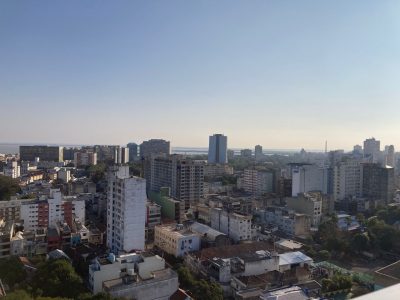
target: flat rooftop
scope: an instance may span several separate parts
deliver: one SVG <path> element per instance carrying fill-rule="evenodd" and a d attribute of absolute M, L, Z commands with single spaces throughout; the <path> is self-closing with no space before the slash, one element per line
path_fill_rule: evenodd
<path fill-rule="evenodd" d="M 215 247 L 207 248 L 195 253 L 199 257 L 202 259 L 212 259 L 216 257 L 221 258 L 228 258 L 237 257 L 244 254 L 249 253 L 253 253 L 260 250 L 273 251 L 274 249 L 273 245 L 267 242 L 252 242 L 250 243 L 246 243 L 221 247 Z"/>
<path fill-rule="evenodd" d="M 151 272 L 154 276 L 155 277 L 145 280 L 144 280 L 139 276 L 136 277 L 136 281 L 134 280 L 124 282 L 123 278 L 119 278 L 103 282 L 103 286 L 106 290 L 110 291 L 111 290 L 118 289 L 121 287 L 127 287 L 137 285 L 144 284 L 147 282 L 161 281 L 169 279 L 178 276 L 176 272 L 169 268 L 165 268 L 167 269 Z"/>

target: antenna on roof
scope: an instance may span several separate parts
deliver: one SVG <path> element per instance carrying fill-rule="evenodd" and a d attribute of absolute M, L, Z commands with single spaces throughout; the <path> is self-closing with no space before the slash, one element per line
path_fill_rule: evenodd
<path fill-rule="evenodd" d="M 327 152 L 327 148 L 328 144 L 326 143 L 328 143 L 326 139 L 325 144 L 325 155 Z"/>

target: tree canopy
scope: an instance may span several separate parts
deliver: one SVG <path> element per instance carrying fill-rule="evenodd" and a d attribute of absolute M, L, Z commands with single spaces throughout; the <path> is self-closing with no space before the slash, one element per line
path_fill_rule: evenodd
<path fill-rule="evenodd" d="M 27 275 L 22 263 L 20 261 L 17 257 L 13 256 L 10 256 L 12 257 L 1 259 L 0 262 L 0 277 L 4 283 L 5 282 L 10 288 L 12 288 L 17 284 L 25 280 Z"/>
<path fill-rule="evenodd" d="M 3 200 L 9 200 L 11 196 L 15 195 L 15 194 L 20 192 L 21 190 L 18 183 L 18 180 L 7 176 L 0 175 L 0 201 Z"/>
<path fill-rule="evenodd" d="M 33 287 L 37 294 L 48 297 L 61 297 L 77 299 L 79 294 L 83 291 L 82 279 L 77 274 L 69 262 L 61 259 L 59 260 L 50 260 L 40 264 L 34 276 L 32 283 Z"/>
<path fill-rule="evenodd" d="M 186 289 L 190 291 L 195 299 L 223 300 L 223 292 L 221 288 L 218 284 L 213 282 L 209 282 L 203 279 L 198 281 L 191 273 L 187 267 L 182 266 L 177 269 L 179 277 L 179 281 L 182 286 Z"/>

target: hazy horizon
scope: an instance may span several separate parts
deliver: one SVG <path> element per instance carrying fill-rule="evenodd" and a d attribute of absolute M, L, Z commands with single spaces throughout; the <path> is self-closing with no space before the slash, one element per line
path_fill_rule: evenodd
<path fill-rule="evenodd" d="M 400 1 L 378 1 L 294 1 L 133 1 L 104 2 L 96 1 L 45 1 L 0 1 L 0 103 L 2 110 L 0 121 L 0 143 L 36 143 L 42 141 L 53 144 L 122 144 L 154 138 L 170 139 L 172 147 L 208 147 L 208 135 L 221 132 L 228 136 L 228 146 L 234 148 L 248 148 L 260 143 L 265 149 L 324 149 L 326 139 L 329 149 L 351 150 L 353 146 L 373 136 L 381 141 L 381 147 L 391 143 L 399 150 L 398 112 L 400 108 L 400 87 L 397 81 L 400 76 L 400 17 Z"/>

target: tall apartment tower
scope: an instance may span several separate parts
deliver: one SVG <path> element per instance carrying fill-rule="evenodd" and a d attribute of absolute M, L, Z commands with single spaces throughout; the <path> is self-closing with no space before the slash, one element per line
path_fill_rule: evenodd
<path fill-rule="evenodd" d="M 145 246 L 145 237 L 146 205 L 147 200 L 146 191 L 146 183 L 145 179 L 137 177 L 129 176 L 129 166 L 114 167 L 109 173 L 108 178 L 107 216 L 107 245 L 113 253 L 125 252 L 129 252 L 133 250 L 143 250 Z"/>
<path fill-rule="evenodd" d="M 258 160 L 262 159 L 264 155 L 263 154 L 262 146 L 260 145 L 256 145 L 255 148 L 255 159 Z"/>
<path fill-rule="evenodd" d="M 376 138 L 369 138 L 371 139 L 366 139 L 364 142 L 364 158 L 368 158 L 370 162 L 374 163 L 378 162 L 380 154 L 380 141 L 375 139 Z"/>
<path fill-rule="evenodd" d="M 227 162 L 227 137 L 222 134 L 213 134 L 215 135 L 209 137 L 208 163 L 211 164 L 226 164 Z"/>
<path fill-rule="evenodd" d="M 362 190 L 362 181 L 361 183 L 362 175 L 362 166 L 359 160 L 352 159 L 348 159 L 348 160 L 337 163 L 334 168 L 334 178 L 333 191 L 335 201 L 342 201 L 352 197 L 357 197 L 361 196 Z"/>
<path fill-rule="evenodd" d="M 365 198 L 375 201 L 379 201 L 383 204 L 387 204 L 393 201 L 395 186 L 395 182 L 394 169 L 391 167 L 383 167 L 376 163 L 367 163 L 362 165 L 362 193 Z"/>
<path fill-rule="evenodd" d="M 39 157 L 41 161 L 50 161 L 61 162 L 64 160 L 63 157 L 63 147 L 56 146 L 36 145 L 34 146 L 19 146 L 20 160 L 23 161 L 33 161 L 38 157 Z"/>
<path fill-rule="evenodd" d="M 199 200 L 203 196 L 204 184 L 204 168 L 205 164 L 204 161 L 187 159 L 180 155 L 173 155 L 165 156 L 152 156 L 148 162 L 145 171 L 145 177 L 147 181 L 147 186 L 148 190 L 158 192 L 164 187 L 169 187 L 171 191 L 171 196 L 176 199 L 185 202 L 185 208 L 188 209 L 191 203 Z"/>
<path fill-rule="evenodd" d="M 132 162 L 137 160 L 138 158 L 138 145 L 135 143 L 129 143 L 128 142 L 127 147 L 129 150 L 129 161 L 131 161 Z"/>
<path fill-rule="evenodd" d="M 152 140 L 144 141 L 140 146 L 140 158 L 145 158 L 149 157 L 154 154 L 164 154 L 169 155 L 170 153 L 170 142 L 162 139 L 150 139 Z"/>
<path fill-rule="evenodd" d="M 305 164 L 303 165 L 299 165 L 292 169 L 292 196 L 295 197 L 300 193 L 304 193 L 312 191 L 320 191 L 325 194 L 327 193 L 328 185 L 328 169 L 320 167 L 316 165 Z"/>
<path fill-rule="evenodd" d="M 395 152 L 393 144 L 385 147 L 385 163 L 386 165 L 391 167 L 395 167 Z"/>

